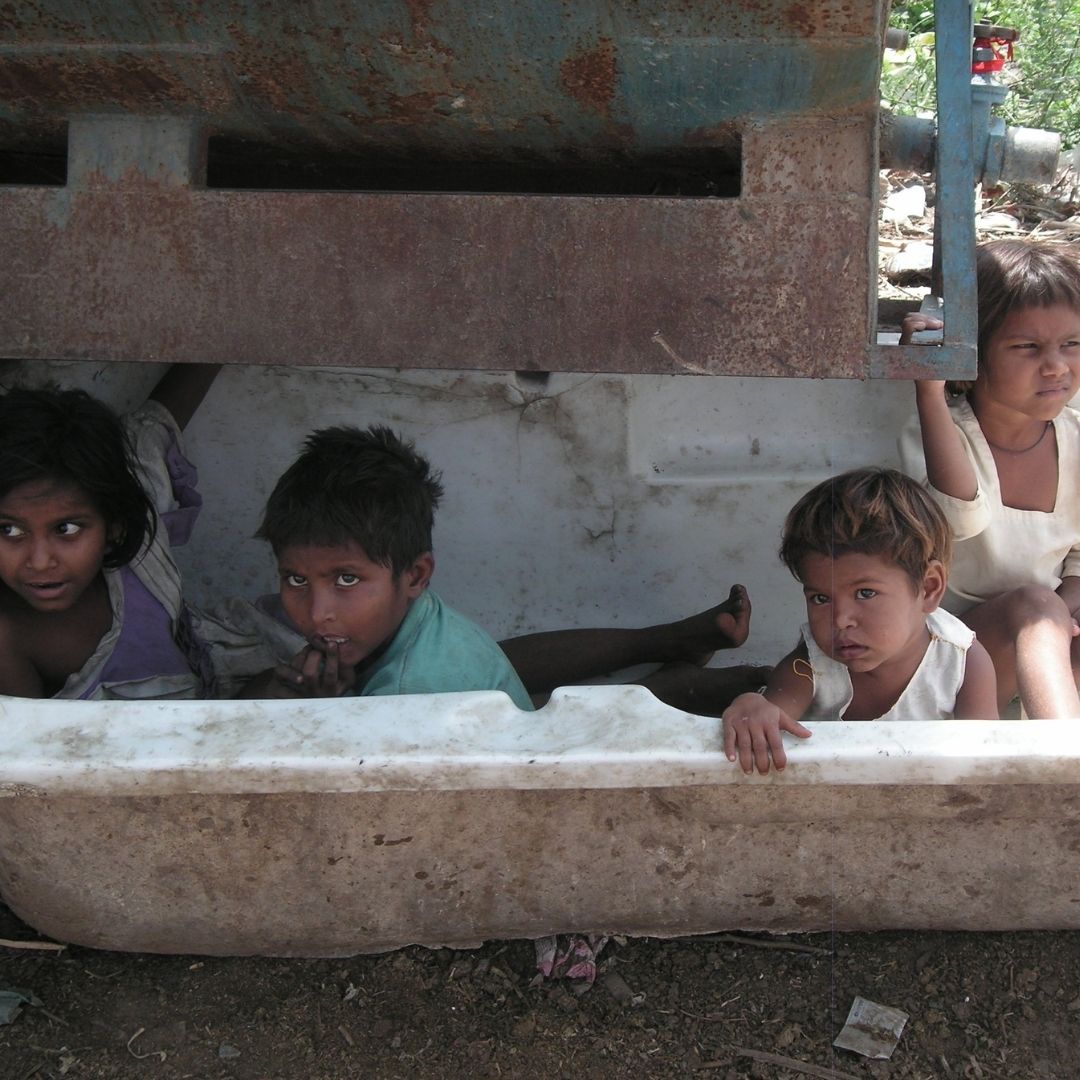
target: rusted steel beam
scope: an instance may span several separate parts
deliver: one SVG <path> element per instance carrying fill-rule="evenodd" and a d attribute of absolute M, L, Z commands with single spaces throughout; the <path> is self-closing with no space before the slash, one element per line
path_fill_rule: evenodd
<path fill-rule="evenodd" d="M 974 343 L 956 343 L 932 347 L 921 345 L 883 345 L 871 347 L 868 377 L 899 380 L 930 379 L 962 379 L 973 378 L 976 370 L 977 349 Z"/>
<path fill-rule="evenodd" d="M 851 197 L 811 203 L 795 198 L 734 200 L 203 191 L 164 184 L 103 182 L 76 189 L 13 188 L 0 193 L 0 294 L 0 355 L 18 358 L 184 361 L 266 364 L 704 373 L 859 377 L 866 374 L 867 202 Z"/>
<path fill-rule="evenodd" d="M 191 119 L 103 116 L 72 122 L 67 187 L 0 189 L 0 292 L 0 354 L 21 359 L 47 358 L 388 367 L 473 368 L 859 377 L 866 374 L 872 200 L 843 192 L 866 181 L 867 123 L 830 124 L 827 144 L 815 125 L 791 123 L 755 127 L 745 133 L 744 196 L 739 200 L 204 190 L 201 128 Z"/>

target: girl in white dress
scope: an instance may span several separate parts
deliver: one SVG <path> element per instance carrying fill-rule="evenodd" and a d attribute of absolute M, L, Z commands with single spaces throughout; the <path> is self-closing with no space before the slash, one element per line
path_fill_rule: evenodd
<path fill-rule="evenodd" d="M 1067 404 L 1080 387 L 1080 262 L 1067 248 L 1023 241 L 999 241 L 981 246 L 977 255 L 979 303 L 978 375 L 973 383 L 915 382 L 917 415 L 899 439 L 904 470 L 924 483 L 949 520 L 957 543 L 944 607 L 967 622 L 991 655 L 997 672 L 999 708 L 1018 695 L 1027 717 L 1080 718 L 1077 678 L 1080 666 L 1080 415 Z M 940 321 L 914 314 L 905 320 L 902 342 L 918 330 L 940 326 Z"/>

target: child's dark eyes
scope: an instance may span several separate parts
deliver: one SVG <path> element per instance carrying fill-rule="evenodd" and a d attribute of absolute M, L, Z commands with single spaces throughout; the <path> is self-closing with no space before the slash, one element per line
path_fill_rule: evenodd
<path fill-rule="evenodd" d="M 301 575 L 291 574 L 286 574 L 282 576 L 287 586 L 295 588 L 304 587 L 307 583 L 307 579 Z"/>
<path fill-rule="evenodd" d="M 830 597 L 825 594 L 811 594 L 807 598 L 809 604 L 815 606 L 821 606 L 830 603 Z M 860 588 L 855 591 L 856 598 L 864 600 L 872 599 L 878 595 L 875 589 L 869 588 Z"/>
<path fill-rule="evenodd" d="M 82 532 L 85 527 L 84 523 L 73 521 L 66 521 L 55 525 L 54 530 L 56 534 L 62 537 L 73 537 Z M 6 538 L 16 539 L 27 535 L 25 529 L 13 523 L 0 524 L 0 535 Z"/>
<path fill-rule="evenodd" d="M 1041 346 L 1036 342 L 1015 342 L 1009 348 L 1015 351 L 1039 351 Z M 1072 349 L 1080 345 L 1080 341 L 1074 340 L 1067 340 L 1061 343 L 1061 348 L 1066 349 Z"/>
<path fill-rule="evenodd" d="M 359 583 L 360 579 L 357 575 L 349 573 L 341 573 L 337 579 L 337 585 L 344 587 L 352 587 Z"/>

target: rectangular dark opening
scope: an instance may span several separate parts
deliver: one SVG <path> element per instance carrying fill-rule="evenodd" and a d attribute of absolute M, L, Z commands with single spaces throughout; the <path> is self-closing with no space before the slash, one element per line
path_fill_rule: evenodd
<path fill-rule="evenodd" d="M 375 153 L 364 157 L 335 155 L 322 150 L 287 149 L 217 136 L 208 142 L 206 187 L 214 189 L 506 194 L 691 198 L 738 198 L 741 190 L 741 145 L 737 140 L 720 147 L 694 147 L 679 153 L 637 158 L 611 156 L 602 160 L 550 160 L 522 155 L 513 160 L 472 160 L 433 155 L 406 157 Z M 61 186 L 67 184 L 67 138 L 27 145 L 0 146 L 0 185 Z"/>
<path fill-rule="evenodd" d="M 8 146 L 0 146 L 0 184 L 7 185 L 40 186 L 64 186 L 67 180 L 67 146 L 65 137 L 51 142 Z"/>
<path fill-rule="evenodd" d="M 701 197 L 734 198 L 741 193 L 741 145 L 737 140 L 720 147 L 693 147 L 674 154 L 636 159 L 612 154 L 603 159 L 576 160 L 565 156 L 558 161 L 521 153 L 511 160 L 477 160 L 434 154 L 390 155 L 374 150 L 366 156 L 329 154 L 324 150 L 301 151 L 256 144 L 233 138 L 211 138 L 208 147 L 207 186 L 211 188 L 281 190 L 328 190 L 386 192 L 534 194 L 539 195 Z"/>

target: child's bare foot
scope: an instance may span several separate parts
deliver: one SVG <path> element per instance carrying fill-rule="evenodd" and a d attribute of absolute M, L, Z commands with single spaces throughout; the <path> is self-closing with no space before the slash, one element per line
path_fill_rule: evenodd
<path fill-rule="evenodd" d="M 772 671 L 771 666 L 745 665 L 722 668 L 705 668 L 692 663 L 679 662 L 666 664 L 640 682 L 664 703 L 687 712 L 709 716 L 720 716 L 739 694 L 755 691 L 766 684 Z"/>
<path fill-rule="evenodd" d="M 671 638 L 670 661 L 682 660 L 700 666 L 706 665 L 716 650 L 740 647 L 748 638 L 751 615 L 751 604 L 747 591 L 742 584 L 732 586 L 727 599 L 713 608 L 668 625 Z"/>

